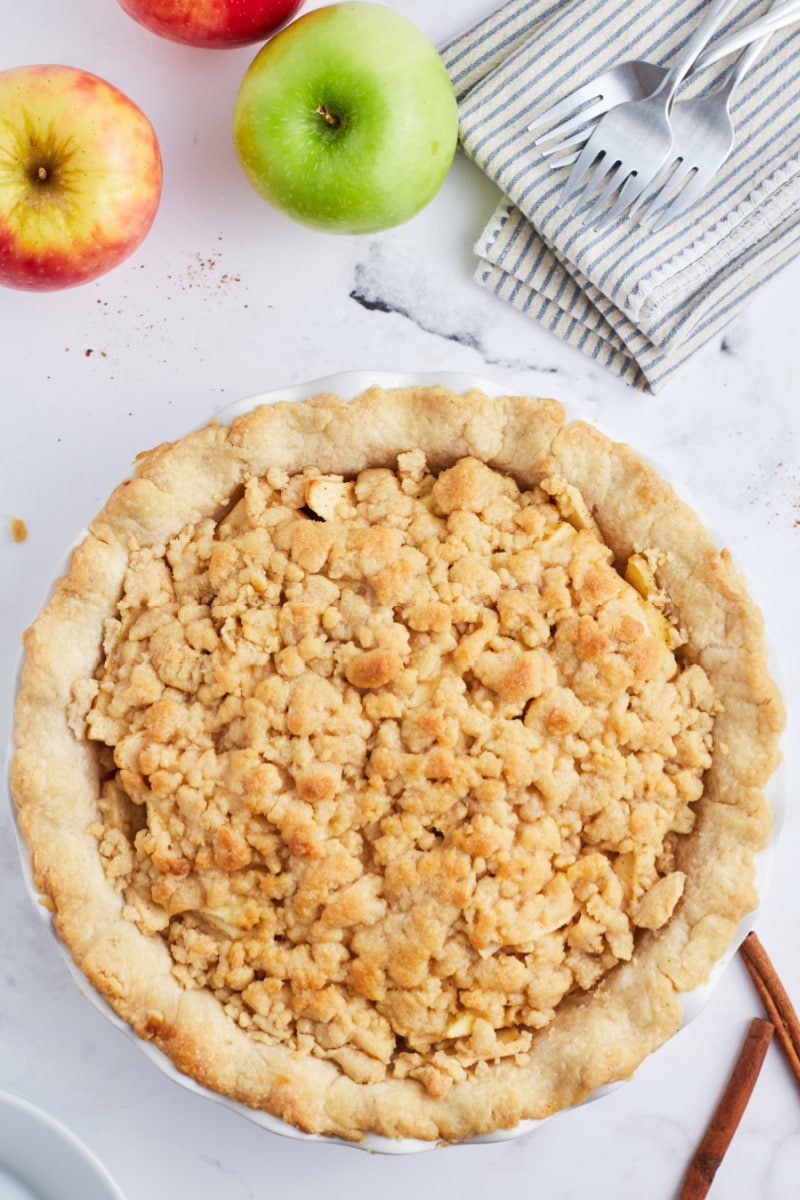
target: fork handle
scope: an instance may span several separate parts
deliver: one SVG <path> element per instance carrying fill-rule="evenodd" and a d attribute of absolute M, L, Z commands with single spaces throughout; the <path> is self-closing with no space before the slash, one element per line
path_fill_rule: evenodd
<path fill-rule="evenodd" d="M 726 17 L 737 4 L 739 0 L 711 0 L 704 19 L 689 40 L 674 64 L 667 72 L 655 93 L 665 98 L 668 105 L 693 64 Z"/>
<path fill-rule="evenodd" d="M 776 0 L 765 15 L 712 46 L 701 55 L 691 68 L 690 74 L 693 76 L 703 69 L 712 65 L 743 47 L 748 46 L 763 35 L 769 36 L 790 24 L 800 19 L 800 0 Z"/>
<path fill-rule="evenodd" d="M 750 44 L 729 69 L 724 78 L 721 90 L 725 92 L 729 98 L 747 73 L 764 50 L 772 35 L 781 25 L 776 23 L 775 28 L 756 41 Z M 783 12 L 800 10 L 800 0 L 773 0 L 773 4 L 767 14 L 767 19 L 771 16 L 777 17 Z"/>
<path fill-rule="evenodd" d="M 749 46 L 734 63 L 725 76 L 721 86 L 718 90 L 725 92 L 730 96 L 764 50 L 772 35 L 766 35 Z"/>

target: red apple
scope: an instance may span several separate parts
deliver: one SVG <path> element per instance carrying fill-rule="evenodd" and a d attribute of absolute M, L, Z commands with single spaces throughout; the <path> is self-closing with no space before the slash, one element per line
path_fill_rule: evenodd
<path fill-rule="evenodd" d="M 88 72 L 68 66 L 36 65 L 0 71 L 0 284 L 22 289 L 53 290 L 84 283 L 114 268 L 138 247 L 152 224 L 161 195 L 162 165 L 156 134 L 142 111 L 115 86 Z"/>
<path fill-rule="evenodd" d="M 301 6 L 302 0 L 119 0 L 121 7 L 142 25 L 161 36 L 182 43 L 203 48 L 222 48 L 238 46 L 265 40 L 294 15 Z"/>

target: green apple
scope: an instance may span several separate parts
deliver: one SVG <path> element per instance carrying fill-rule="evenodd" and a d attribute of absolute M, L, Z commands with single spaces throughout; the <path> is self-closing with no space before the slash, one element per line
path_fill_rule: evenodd
<path fill-rule="evenodd" d="M 233 132 L 238 156 L 251 185 L 270 203 L 304 225 L 346 235 L 380 231 L 408 220 L 432 199 L 448 174 L 457 143 L 457 106 L 451 83 L 437 51 L 418 28 L 395 11 L 378 4 L 361 0 L 330 5 L 305 14 L 280 32 L 259 51 L 242 80 L 234 109 Z"/>

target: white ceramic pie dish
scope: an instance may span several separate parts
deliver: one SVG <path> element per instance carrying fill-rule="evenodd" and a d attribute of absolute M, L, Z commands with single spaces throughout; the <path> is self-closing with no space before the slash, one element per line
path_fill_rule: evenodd
<path fill-rule="evenodd" d="M 181 1086 L 240 1114 L 268 1131 L 302 1141 L 312 1140 L 330 1142 L 388 1155 L 413 1153 L 433 1149 L 438 1143 L 408 1138 L 396 1140 L 371 1134 L 358 1143 L 324 1135 L 308 1134 L 270 1114 L 254 1110 L 206 1088 L 177 1070 L 171 1061 L 151 1043 L 139 1039 L 131 1028 L 88 983 L 84 975 L 75 967 L 67 950 L 53 932 L 54 938 L 77 985 L 99 1011 L 128 1037 L 165 1074 Z M 451 373 L 407 373 L 358 371 L 336 374 L 235 401 L 216 412 L 213 417 L 224 425 L 261 404 L 282 401 L 296 402 L 324 392 L 331 392 L 350 400 L 373 384 L 386 388 L 442 384 L 456 392 L 476 388 L 492 396 L 507 394 L 508 387 L 480 377 Z M 785 763 L 773 776 L 766 790 L 774 820 L 770 845 L 758 856 L 756 884 L 759 896 L 764 896 L 776 844 L 782 825 L 788 793 L 788 769 Z M 755 924 L 757 909 L 742 921 L 725 955 L 716 965 L 707 983 L 697 990 L 682 995 L 682 1027 L 697 1016 L 709 1000 L 723 973 L 745 935 Z M 466 1139 L 471 1144 L 505 1141 L 527 1135 L 543 1122 L 529 1119 L 508 1130 L 500 1130 Z M 37 912 L 52 929 L 51 914 L 40 902 L 32 878 L 27 847 L 18 832 L 20 852 L 26 883 Z M 573 406 L 563 404 L 569 420 L 581 419 L 596 423 Z M 597 1089 L 586 1103 L 598 1099 L 622 1084 L 614 1084 Z M 698 507 L 680 484 L 670 481 L 681 496 L 698 512 Z M 661 477 L 668 478 L 667 473 L 653 462 Z M 72 545 L 79 543 L 86 534 L 83 530 Z M 777 677 L 776 664 L 771 661 L 772 676 Z"/>

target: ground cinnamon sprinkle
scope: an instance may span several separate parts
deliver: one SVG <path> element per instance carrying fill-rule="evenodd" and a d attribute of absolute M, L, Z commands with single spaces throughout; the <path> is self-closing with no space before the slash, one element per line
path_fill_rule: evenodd
<path fill-rule="evenodd" d="M 692 1160 L 679 1196 L 679 1200 L 700 1200 L 707 1195 L 719 1166 L 738 1126 L 758 1076 L 774 1031 L 772 1023 L 759 1018 L 753 1018 L 740 1054 L 718 1106 Z"/>

